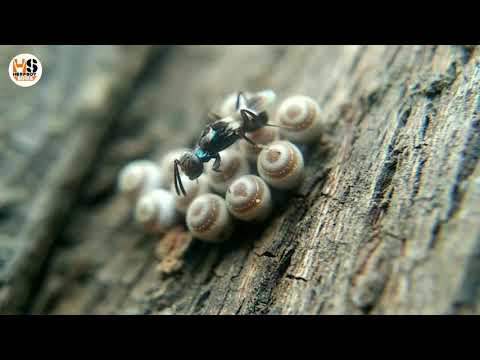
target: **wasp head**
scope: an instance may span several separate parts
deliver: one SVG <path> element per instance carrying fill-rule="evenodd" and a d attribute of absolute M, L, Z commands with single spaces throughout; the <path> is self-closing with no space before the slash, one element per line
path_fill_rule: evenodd
<path fill-rule="evenodd" d="M 183 173 L 187 175 L 190 180 L 193 180 L 197 178 L 202 174 L 204 169 L 204 165 L 202 161 L 198 157 L 195 153 L 191 152 L 187 152 L 178 160 L 176 159 L 174 163 L 174 169 L 175 185 L 177 194 L 180 194 L 179 187 L 184 196 L 186 193 L 182 184 L 178 168 L 179 166 Z"/>
<path fill-rule="evenodd" d="M 204 167 L 203 162 L 192 152 L 187 152 L 181 157 L 179 161 L 179 165 L 182 171 L 188 176 L 191 181 L 199 177 L 203 173 Z"/>

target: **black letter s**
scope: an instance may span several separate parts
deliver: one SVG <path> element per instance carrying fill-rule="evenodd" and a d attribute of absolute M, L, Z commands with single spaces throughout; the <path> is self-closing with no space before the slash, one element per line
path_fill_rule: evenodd
<path fill-rule="evenodd" d="M 35 59 L 31 59 L 27 60 L 27 72 L 30 73 L 36 73 L 38 69 L 37 62 Z"/>

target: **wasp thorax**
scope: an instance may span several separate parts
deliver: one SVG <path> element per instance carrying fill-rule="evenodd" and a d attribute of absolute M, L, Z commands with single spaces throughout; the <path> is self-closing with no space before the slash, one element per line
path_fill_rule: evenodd
<path fill-rule="evenodd" d="M 315 100 L 309 97 L 301 95 L 286 98 L 280 105 L 277 112 L 276 117 L 278 124 L 285 127 L 280 130 L 282 137 L 294 142 L 301 143 L 308 143 L 313 141 L 319 137 L 321 131 L 320 122 L 320 106 Z"/>
<path fill-rule="evenodd" d="M 190 150 L 186 148 L 179 148 L 168 152 L 161 158 L 160 163 L 160 167 L 161 171 L 166 175 L 164 179 L 163 184 L 168 189 L 174 180 L 174 163 L 175 159 L 179 159 L 185 153 Z"/>
<path fill-rule="evenodd" d="M 166 231 L 176 224 L 178 219 L 178 216 L 176 212 L 174 196 L 169 191 L 162 189 L 157 189 L 151 191 L 140 197 L 135 208 L 134 219 L 152 233 L 161 233 Z"/>
<path fill-rule="evenodd" d="M 126 165 L 120 172 L 118 178 L 118 189 L 121 193 L 126 195 L 131 201 L 136 201 L 136 199 L 144 193 L 161 186 L 163 182 L 164 178 L 162 171 L 158 168 L 154 162 L 147 160 L 136 160 Z"/>
<path fill-rule="evenodd" d="M 276 188 L 281 189 L 291 189 L 296 187 L 303 181 L 304 167 L 304 162 L 302 153 L 294 144 L 288 141 L 275 141 L 262 150 L 257 159 L 257 169 L 260 175 L 267 183 Z"/>
<path fill-rule="evenodd" d="M 209 186 L 207 178 L 204 175 L 195 180 L 191 180 L 186 176 L 182 174 L 181 177 L 181 181 L 184 187 L 186 193 L 185 197 L 183 194 L 179 195 L 176 194 L 174 185 L 173 183 L 171 187 L 171 191 L 174 195 L 175 201 L 175 207 L 180 213 L 185 214 L 190 203 L 198 196 L 207 193 L 209 190 Z"/>
<path fill-rule="evenodd" d="M 248 162 L 244 155 L 236 149 L 232 148 L 225 149 L 219 153 L 221 160 L 218 171 L 213 171 L 213 162 L 210 162 L 207 167 L 206 174 L 210 185 L 213 190 L 221 194 L 225 193 L 229 185 L 237 178 L 250 172 L 250 170 Z"/>
<path fill-rule="evenodd" d="M 228 209 L 233 216 L 241 220 L 248 221 L 261 221 L 267 218 L 271 212 L 272 208 L 272 202 L 270 190 L 264 180 L 257 176 L 251 175 L 246 175 L 237 179 L 230 185 L 226 194 L 226 201 Z"/>
<path fill-rule="evenodd" d="M 245 134 L 256 143 L 265 145 L 279 139 L 279 132 L 278 128 L 272 127 L 263 127 L 255 131 Z M 261 148 L 253 146 L 246 141 L 242 140 L 238 142 L 240 149 L 248 159 L 253 162 L 257 160 L 257 157 L 261 150 Z"/>
<path fill-rule="evenodd" d="M 189 229 L 193 236 L 202 240 L 209 242 L 218 242 L 225 241 L 231 234 L 233 230 L 233 220 L 229 213 L 224 199 L 217 195 L 208 193 L 201 195 L 195 198 L 188 208 L 186 218 L 186 222 Z"/>

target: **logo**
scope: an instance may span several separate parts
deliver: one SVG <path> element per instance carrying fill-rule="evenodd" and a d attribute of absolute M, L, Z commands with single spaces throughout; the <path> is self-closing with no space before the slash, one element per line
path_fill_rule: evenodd
<path fill-rule="evenodd" d="M 10 79 L 17 85 L 23 87 L 29 87 L 35 85 L 40 79 L 42 75 L 42 66 L 40 60 L 32 54 L 19 54 L 12 59 L 9 65 L 9 70 L 8 68 Z"/>

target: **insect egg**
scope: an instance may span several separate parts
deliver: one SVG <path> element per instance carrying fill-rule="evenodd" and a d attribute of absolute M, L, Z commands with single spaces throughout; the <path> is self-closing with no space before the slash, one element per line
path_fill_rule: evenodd
<path fill-rule="evenodd" d="M 282 137 L 294 142 L 302 144 L 311 142 L 319 137 L 321 130 L 319 118 L 321 110 L 319 104 L 313 99 L 309 97 L 301 95 L 286 98 L 280 105 L 277 111 L 276 116 L 277 123 L 281 126 L 285 126 L 279 131 Z"/>
<path fill-rule="evenodd" d="M 123 167 L 119 174 L 117 183 L 119 192 L 127 196 L 131 201 L 135 201 L 139 196 L 146 192 L 161 186 L 164 178 L 162 171 L 157 166 L 154 162 L 147 160 L 136 160 Z"/>
<path fill-rule="evenodd" d="M 171 191 L 174 195 L 175 201 L 175 207 L 180 213 L 185 214 L 189 205 L 196 197 L 200 195 L 208 192 L 209 188 L 208 180 L 205 176 L 201 176 L 195 180 L 191 180 L 186 176 L 182 174 L 181 176 L 181 180 L 186 192 L 186 196 L 176 194 L 174 184 L 171 185 Z"/>
<path fill-rule="evenodd" d="M 231 214 L 238 219 L 246 221 L 261 221 L 268 217 L 272 209 L 272 200 L 270 190 L 264 180 L 257 176 L 253 175 L 246 175 L 237 179 L 230 185 L 226 194 L 226 200 L 227 206 Z"/>
<path fill-rule="evenodd" d="M 272 90 L 271 89 L 267 89 L 267 90 L 260 91 L 256 93 L 255 92 L 254 98 L 255 96 L 255 103 L 253 106 L 258 109 L 256 110 L 263 111 L 270 111 L 272 108 L 275 102 L 277 97 L 276 93 Z"/>
<path fill-rule="evenodd" d="M 136 221 L 144 226 L 149 231 L 153 233 L 161 233 L 166 231 L 178 222 L 178 215 L 175 208 L 175 202 L 173 194 L 166 190 L 162 189 L 157 189 L 151 191 L 140 197 L 136 205 L 134 216 Z"/>
<path fill-rule="evenodd" d="M 225 193 L 229 185 L 237 178 L 250 172 L 250 168 L 247 160 L 241 152 L 234 148 L 227 148 L 219 153 L 221 160 L 218 171 L 213 171 L 213 161 L 206 167 L 206 175 L 211 188 L 215 191 L 221 194 Z"/>
<path fill-rule="evenodd" d="M 292 189 L 296 187 L 303 181 L 304 173 L 304 162 L 302 153 L 292 142 L 281 140 L 272 143 L 262 150 L 257 159 L 257 170 L 261 177 L 269 184 L 273 187 L 280 189 Z"/>
<path fill-rule="evenodd" d="M 209 193 L 196 197 L 187 209 L 186 220 L 187 226 L 194 237 L 209 242 L 220 242 L 224 241 L 230 236 L 233 231 L 233 220 L 229 213 L 224 199 L 218 195 Z"/>
<path fill-rule="evenodd" d="M 278 128 L 272 127 L 263 127 L 255 131 L 246 134 L 249 138 L 255 142 L 255 143 L 265 145 L 279 139 L 279 132 Z M 246 141 L 243 140 L 238 142 L 240 150 L 246 156 L 249 161 L 255 162 L 259 153 L 260 153 L 261 149 L 251 145 Z"/>

